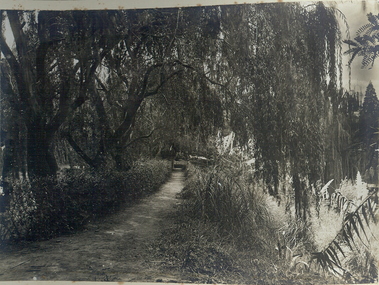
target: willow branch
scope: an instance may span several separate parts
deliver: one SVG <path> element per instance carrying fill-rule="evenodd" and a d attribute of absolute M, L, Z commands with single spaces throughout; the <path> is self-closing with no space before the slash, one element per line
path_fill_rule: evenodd
<path fill-rule="evenodd" d="M 143 136 L 137 137 L 139 138 L 134 139 L 124 146 L 126 148 L 138 141 L 144 139 L 151 137 L 154 132 L 158 129 L 159 129 L 161 128 L 156 128 L 152 130 L 149 134 Z"/>
<path fill-rule="evenodd" d="M 176 61 L 174 62 L 188 69 L 192 70 L 201 75 L 209 82 L 212 84 L 217 85 L 223 87 L 225 87 L 225 85 L 216 81 L 213 80 L 208 77 L 202 72 L 198 70 L 192 66 L 188 64 L 182 63 L 182 62 L 178 60 L 174 60 Z"/>

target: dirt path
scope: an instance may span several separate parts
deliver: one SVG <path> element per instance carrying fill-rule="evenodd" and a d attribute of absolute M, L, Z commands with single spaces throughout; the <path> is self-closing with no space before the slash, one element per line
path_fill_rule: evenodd
<path fill-rule="evenodd" d="M 142 200 L 137 204 L 121 211 L 103 220 L 89 224 L 83 232 L 46 241 L 30 243 L 22 248 L 14 249 L 8 252 L 0 252 L 0 281 L 11 280 L 55 280 L 98 281 L 125 281 L 129 282 L 140 281 L 146 282 L 157 281 L 181 281 L 178 272 L 161 272 L 157 269 L 162 261 L 153 259 L 151 243 L 160 235 L 161 231 L 172 226 L 171 221 L 165 217 L 174 210 L 179 201 L 175 196 L 183 187 L 184 174 L 179 170 L 174 170 L 170 179 L 158 192 Z"/>

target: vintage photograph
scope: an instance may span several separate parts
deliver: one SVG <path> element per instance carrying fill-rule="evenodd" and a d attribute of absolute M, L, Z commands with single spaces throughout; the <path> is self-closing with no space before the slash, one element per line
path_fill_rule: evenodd
<path fill-rule="evenodd" d="M 173 5 L 169 7 L 152 4 L 151 8 L 131 7 L 80 9 L 63 9 L 46 1 L 50 9 L 0 6 L 0 284 L 12 281 L 59 281 L 244 284 L 324 284 L 378 283 L 379 249 L 378 201 L 379 119 L 379 1 L 254 3 Z"/>

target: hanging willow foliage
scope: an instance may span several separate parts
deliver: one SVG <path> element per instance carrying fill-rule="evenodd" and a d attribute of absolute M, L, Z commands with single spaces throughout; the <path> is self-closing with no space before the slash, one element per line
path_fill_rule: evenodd
<path fill-rule="evenodd" d="M 295 192 L 296 216 L 306 219 L 309 185 L 315 185 L 320 179 L 323 183 L 333 178 L 329 173 L 339 173 L 342 163 L 340 140 L 345 132 L 339 130 L 336 120 L 338 113 L 342 68 L 341 35 L 337 18 L 338 11 L 321 3 L 304 6 L 293 3 L 284 4 L 246 5 L 240 7 L 222 7 L 221 12 L 221 24 L 223 35 L 222 48 L 224 59 L 233 71 L 231 76 L 239 80 L 229 80 L 228 85 L 231 94 L 226 96 L 225 108 L 230 116 L 230 126 L 236 134 L 236 139 L 240 145 L 248 145 L 250 140 L 254 139 L 255 168 L 259 177 L 265 182 L 268 192 L 275 196 L 280 194 L 280 184 L 285 177 L 295 177 L 292 187 Z M 337 180 L 344 176 L 337 174 Z"/>

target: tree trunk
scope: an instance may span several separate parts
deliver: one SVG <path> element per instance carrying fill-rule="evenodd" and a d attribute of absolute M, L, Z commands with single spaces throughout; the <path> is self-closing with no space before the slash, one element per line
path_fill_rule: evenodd
<path fill-rule="evenodd" d="M 130 167 L 126 164 L 124 160 L 121 152 L 118 153 L 113 156 L 113 158 L 115 161 L 116 165 L 116 169 L 120 171 L 125 171 L 129 169 Z"/>
<path fill-rule="evenodd" d="M 10 197 L 11 191 L 12 193 L 11 185 L 8 181 L 12 173 L 13 167 L 15 161 L 14 156 L 14 141 L 11 139 L 7 138 L 5 142 L 5 146 L 3 154 L 3 161 L 2 178 L 1 185 L 3 193 L 0 197 L 0 213 L 2 213 L 6 211 L 9 205 Z"/>
<path fill-rule="evenodd" d="M 35 124 L 31 124 L 28 129 L 27 140 L 27 158 L 28 170 L 29 178 L 52 176 L 55 176 L 58 169 L 58 166 L 54 155 L 51 149 L 51 142 L 53 138 L 53 135 L 48 133 L 45 127 Z"/>
<path fill-rule="evenodd" d="M 5 212 L 9 205 L 10 199 L 12 192 L 12 182 L 16 180 L 20 179 L 20 173 L 23 169 L 23 162 L 21 158 L 24 154 L 20 146 L 21 142 L 20 137 L 20 130 L 17 123 L 15 123 L 9 127 L 9 132 L 4 132 L 5 136 L 4 143 L 4 149 L 2 157 L 3 161 L 1 184 L 3 193 L 3 195 L 0 195 L 0 213 Z M 13 122 L 16 122 L 16 117 L 12 117 Z"/>

